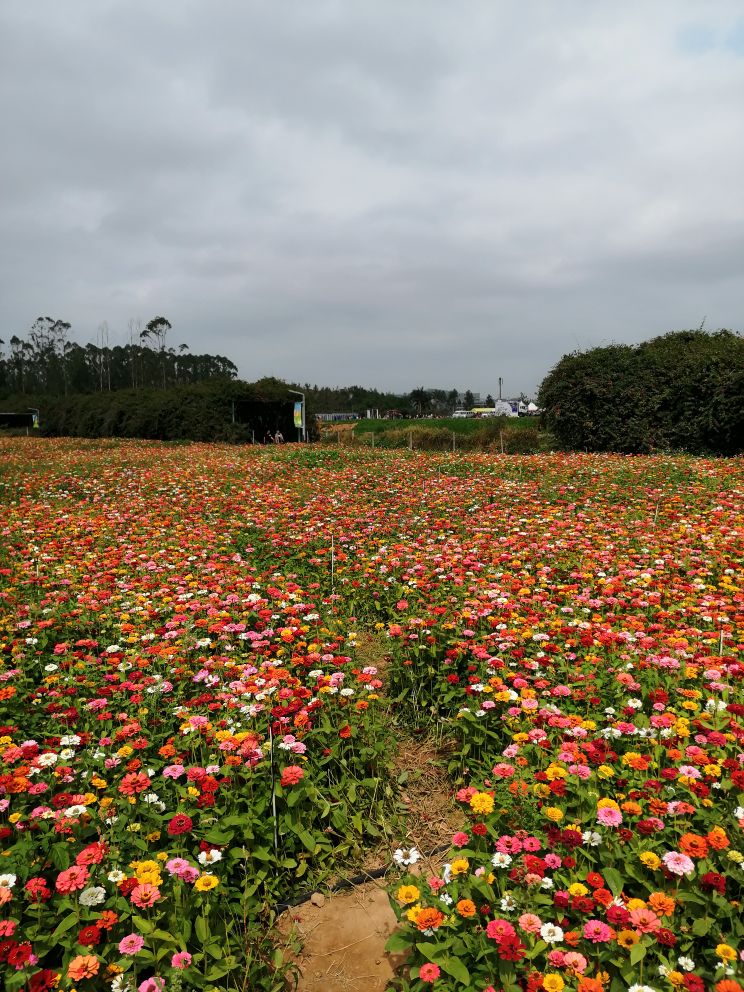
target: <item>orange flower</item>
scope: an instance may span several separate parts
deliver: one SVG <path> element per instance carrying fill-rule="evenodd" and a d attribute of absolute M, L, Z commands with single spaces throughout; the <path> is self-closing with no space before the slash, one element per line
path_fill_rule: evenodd
<path fill-rule="evenodd" d="M 83 979 L 95 976 L 99 970 L 99 961 L 94 955 L 79 955 L 72 959 L 68 966 L 68 976 L 74 981 L 79 981 Z"/>
<path fill-rule="evenodd" d="M 715 984 L 715 992 L 744 992 L 741 985 L 737 981 L 730 979 L 724 979 Z"/>
<path fill-rule="evenodd" d="M 444 914 L 432 907 L 428 907 L 421 910 L 416 920 L 416 924 L 418 931 L 424 931 L 429 929 L 434 930 L 441 925 L 445 918 Z"/>
<path fill-rule="evenodd" d="M 703 858 L 707 856 L 708 852 L 708 844 L 705 838 L 696 834 L 687 833 L 682 836 L 679 846 L 682 853 L 693 858 Z"/>
<path fill-rule="evenodd" d="M 579 932 L 575 931 L 569 931 L 564 934 L 564 941 L 568 944 L 573 947 L 577 946 L 580 940 L 581 936 Z"/>
<path fill-rule="evenodd" d="M 470 899 L 463 899 L 458 902 L 456 906 L 457 911 L 463 918 L 470 918 L 474 916 L 476 912 L 476 906 Z"/>
<path fill-rule="evenodd" d="M 730 846 L 730 842 L 724 830 L 720 827 L 716 825 L 706 836 L 706 838 L 711 847 L 716 850 L 722 850 L 727 848 Z"/>
<path fill-rule="evenodd" d="M 651 908 L 660 916 L 671 916 L 675 908 L 675 900 L 664 893 L 656 892 L 649 895 L 648 902 Z"/>
<path fill-rule="evenodd" d="M 603 984 L 601 980 L 582 976 L 579 979 L 577 990 L 577 992 L 603 992 Z"/>

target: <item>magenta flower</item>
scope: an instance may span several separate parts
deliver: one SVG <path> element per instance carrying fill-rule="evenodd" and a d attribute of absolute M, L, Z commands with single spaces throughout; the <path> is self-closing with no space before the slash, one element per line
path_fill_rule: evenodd
<path fill-rule="evenodd" d="M 145 943 L 144 938 L 140 935 L 135 933 L 131 933 L 120 940 L 118 947 L 120 954 L 135 955 L 141 950 Z"/>
<path fill-rule="evenodd" d="M 183 951 L 179 951 L 172 956 L 171 965 L 174 968 L 178 970 L 183 970 L 189 967 L 192 961 L 192 956 L 189 952 Z"/>
<path fill-rule="evenodd" d="M 583 936 L 594 943 L 603 943 L 609 941 L 612 935 L 612 929 L 606 924 L 599 920 L 594 919 L 586 922 L 583 929 Z"/>

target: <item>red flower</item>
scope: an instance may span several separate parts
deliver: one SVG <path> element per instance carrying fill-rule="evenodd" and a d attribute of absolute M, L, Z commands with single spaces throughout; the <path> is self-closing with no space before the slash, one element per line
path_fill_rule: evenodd
<path fill-rule="evenodd" d="M 339 732 L 339 736 L 343 739 L 348 739 L 352 736 L 352 732 L 351 728 L 348 724 L 341 728 Z"/>
<path fill-rule="evenodd" d="M 282 773 L 280 784 L 284 787 L 294 785 L 300 782 L 304 777 L 304 772 L 302 767 L 292 765 L 285 768 Z"/>
<path fill-rule="evenodd" d="M 184 814 L 176 814 L 171 820 L 167 827 L 167 831 L 170 836 L 177 836 L 188 832 L 192 829 L 193 823 L 192 819 L 188 816 Z"/>
<path fill-rule="evenodd" d="M 78 936 L 78 944 L 85 947 L 89 947 L 96 946 L 100 941 L 101 935 L 101 931 L 99 927 L 95 925 L 90 925 L 81 929 Z"/>
<path fill-rule="evenodd" d="M 501 960 L 508 961 L 519 961 L 523 959 L 526 953 L 526 947 L 517 936 L 506 936 L 497 941 L 497 951 Z"/>

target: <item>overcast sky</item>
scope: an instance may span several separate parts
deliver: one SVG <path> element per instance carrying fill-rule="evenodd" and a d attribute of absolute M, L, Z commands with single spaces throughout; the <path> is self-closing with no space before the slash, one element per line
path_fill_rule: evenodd
<path fill-rule="evenodd" d="M 613 341 L 632 342 L 691 325 L 742 330 L 744 291 L 744 7 L 741 0 L 559 0 L 63 0 L 0 0 L 0 337 L 23 336 L 39 314 L 66 319 L 79 342 L 95 340 L 97 325 L 107 320 L 112 344 L 126 342 L 128 318 L 164 315 L 174 324 L 169 343 L 229 356 L 250 381 L 264 375 L 328 385 L 357 384 L 403 391 L 422 385 L 496 392 L 501 375 L 506 395 L 532 391 L 564 352 Z"/>

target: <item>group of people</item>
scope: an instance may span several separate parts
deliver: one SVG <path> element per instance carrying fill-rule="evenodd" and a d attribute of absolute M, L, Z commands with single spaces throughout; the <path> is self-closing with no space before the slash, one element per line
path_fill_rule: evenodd
<path fill-rule="evenodd" d="M 267 431 L 263 439 L 263 445 L 274 443 L 279 444 L 284 444 L 284 438 L 280 430 L 277 429 L 273 436 L 270 431 Z"/>

